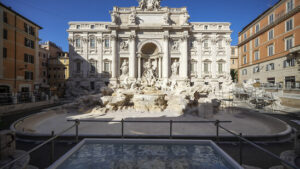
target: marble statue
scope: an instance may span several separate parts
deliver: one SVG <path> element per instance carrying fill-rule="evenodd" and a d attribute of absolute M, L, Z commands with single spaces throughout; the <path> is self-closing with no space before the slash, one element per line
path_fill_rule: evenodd
<path fill-rule="evenodd" d="M 129 24 L 134 24 L 135 26 L 136 22 L 136 13 L 134 12 L 130 14 L 129 19 Z"/>
<path fill-rule="evenodd" d="M 122 64 L 121 68 L 122 76 L 127 76 L 129 71 L 128 62 L 129 61 L 125 60 L 124 61 Z"/>
<path fill-rule="evenodd" d="M 152 86 L 154 85 L 154 81 L 156 81 L 155 69 L 151 63 L 152 62 L 148 61 L 144 63 L 143 68 L 144 68 L 143 77 L 145 79 L 148 86 Z"/>
<path fill-rule="evenodd" d="M 177 60 L 175 60 L 172 65 L 171 67 L 172 73 L 172 75 L 173 77 L 178 75 L 179 66 L 179 62 L 178 64 Z"/>
<path fill-rule="evenodd" d="M 114 12 L 111 14 L 111 17 L 112 23 L 117 24 L 118 14 Z"/>
<path fill-rule="evenodd" d="M 120 48 L 123 50 L 127 50 L 128 48 L 128 42 L 126 41 L 122 41 L 120 44 Z"/>
<path fill-rule="evenodd" d="M 169 25 L 170 23 L 169 13 L 166 13 L 163 18 L 164 19 L 164 23 L 165 25 Z"/>
<path fill-rule="evenodd" d="M 157 10 L 161 8 L 160 3 L 161 0 L 139 0 L 139 8 L 143 9 L 143 10 L 147 9 L 148 10 Z"/>
<path fill-rule="evenodd" d="M 185 25 L 189 25 L 189 19 L 190 17 L 188 13 L 185 13 L 183 17 L 184 17 L 184 21 L 183 24 Z"/>

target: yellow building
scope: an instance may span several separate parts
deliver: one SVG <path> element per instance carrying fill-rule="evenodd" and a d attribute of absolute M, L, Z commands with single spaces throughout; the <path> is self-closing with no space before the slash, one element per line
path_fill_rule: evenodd
<path fill-rule="evenodd" d="M 41 48 L 45 49 L 49 51 L 48 66 L 48 82 L 50 86 L 50 89 L 52 94 L 50 95 L 55 95 L 55 94 L 60 97 L 63 97 L 65 92 L 66 82 L 69 77 L 69 56 L 67 52 L 65 52 L 53 42 L 47 41 L 49 42 L 41 43 Z"/>
<path fill-rule="evenodd" d="M 262 85 L 269 86 L 274 86 L 287 89 L 300 89 L 300 45 L 300 0 L 282 0 L 264 12 L 245 27 L 243 29 L 239 34 L 239 82 L 244 82 L 250 79 L 254 80 Z"/>
<path fill-rule="evenodd" d="M 5 93 L 9 93 L 9 95 L 27 95 L 30 93 L 38 90 L 40 80 L 39 79 L 39 57 L 38 53 L 39 49 L 39 30 L 43 28 L 41 27 L 5 5 L 0 2 L 0 28 L 1 32 L 0 45 L 0 92 L 1 96 L 6 95 Z"/>

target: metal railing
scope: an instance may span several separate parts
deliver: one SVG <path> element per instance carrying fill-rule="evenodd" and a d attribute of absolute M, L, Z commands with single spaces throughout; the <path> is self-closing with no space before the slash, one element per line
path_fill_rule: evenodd
<path fill-rule="evenodd" d="M 74 123 L 73 125 L 62 131 L 55 135 L 54 136 L 54 132 L 52 130 L 52 134 L 51 138 L 50 138 L 37 146 L 28 151 L 24 154 L 20 156 L 6 164 L 0 167 L 0 169 L 4 169 L 8 167 L 11 168 L 13 164 L 29 155 L 33 152 L 37 150 L 47 144 L 51 142 L 51 162 L 54 162 L 54 140 L 66 132 L 79 125 L 78 123 Z"/>
<path fill-rule="evenodd" d="M 239 162 L 241 166 L 243 163 L 243 142 L 245 142 L 249 144 L 255 148 L 258 149 L 263 152 L 274 158 L 275 158 L 283 163 L 288 166 L 294 169 L 299 169 L 298 167 L 293 164 L 282 159 L 275 154 L 267 150 L 251 141 L 243 137 L 242 133 L 239 133 L 239 134 L 229 130 L 221 125 L 219 125 L 219 129 L 220 128 L 236 137 L 237 138 L 239 139 Z"/>
<path fill-rule="evenodd" d="M 121 123 L 121 129 L 120 134 L 121 138 L 125 138 L 126 136 L 124 133 L 125 127 L 125 123 L 168 123 L 169 125 L 169 138 L 172 139 L 173 137 L 173 124 L 176 123 L 212 123 L 216 125 L 216 141 L 219 142 L 219 127 L 218 127 L 220 123 L 230 123 L 233 121 L 222 121 L 218 120 L 210 121 L 184 121 L 168 120 L 154 121 L 146 120 L 148 121 L 136 120 L 123 120 L 125 119 L 119 120 L 81 120 L 75 119 L 73 120 L 66 120 L 69 121 L 74 122 L 78 124 L 79 124 L 82 122 L 93 122 L 108 123 L 113 122 L 117 123 Z M 79 133 L 78 126 L 77 124 L 76 129 L 76 141 L 78 142 Z M 148 135 L 144 135 L 145 137 Z"/>
<path fill-rule="evenodd" d="M 130 120 L 123 120 L 125 119 L 119 120 L 80 120 L 76 119 L 74 120 L 67 120 L 74 122 L 74 124 L 68 128 L 55 135 L 53 130 L 50 137 L 52 138 L 50 138 L 27 152 L 23 155 L 0 167 L 0 169 L 3 169 L 10 166 L 19 160 L 25 157 L 31 153 L 37 150 L 43 146 L 51 142 L 51 150 L 50 155 L 51 163 L 55 162 L 54 161 L 54 140 L 56 139 L 63 134 L 68 131 L 75 127 L 75 140 L 78 144 L 79 138 L 79 126 L 81 122 L 97 122 L 104 123 L 113 122 L 117 122 L 121 123 L 121 138 L 123 138 L 127 135 L 124 134 L 124 124 L 127 123 L 168 123 L 169 125 L 170 132 L 169 134 L 169 138 L 172 139 L 173 137 L 173 124 L 176 123 L 213 123 L 216 127 L 216 142 L 219 143 L 220 139 L 219 133 L 221 129 L 227 132 L 235 137 L 239 139 L 239 162 L 241 166 L 243 163 L 243 146 L 244 142 L 249 144 L 255 148 L 258 149 L 272 157 L 275 158 L 284 164 L 294 169 L 298 169 L 298 167 L 282 159 L 273 153 L 265 149 L 251 141 L 243 137 L 242 133 L 235 133 L 235 132 L 228 129 L 221 125 L 219 124 L 222 123 L 229 123 L 232 121 L 222 121 L 218 120 L 212 121 L 178 121 L 172 120 L 156 121 L 152 121 Z"/>

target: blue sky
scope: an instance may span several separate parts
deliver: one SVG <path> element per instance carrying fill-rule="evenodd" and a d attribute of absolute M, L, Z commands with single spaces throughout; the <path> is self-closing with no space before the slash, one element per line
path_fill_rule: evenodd
<path fill-rule="evenodd" d="M 40 38 L 44 41 L 52 41 L 63 48 L 63 50 L 68 51 L 68 47 L 67 34 L 66 30 L 68 27 L 68 21 L 110 21 L 109 10 L 112 10 L 113 6 L 119 6 L 123 7 L 134 6 L 138 4 L 137 0 L 0 0 L 4 4 L 11 7 L 16 11 L 44 28 L 40 32 Z M 278 0 L 163 0 L 161 4 L 163 6 L 176 7 L 181 7 L 186 6 L 191 16 L 190 21 L 199 22 L 231 22 L 231 29 L 233 30 L 232 37 L 232 45 L 237 45 L 238 34 L 242 29 L 246 25 L 271 6 L 275 4 Z"/>

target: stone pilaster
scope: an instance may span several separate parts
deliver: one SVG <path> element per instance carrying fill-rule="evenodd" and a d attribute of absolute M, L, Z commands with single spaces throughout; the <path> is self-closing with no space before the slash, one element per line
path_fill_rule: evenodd
<path fill-rule="evenodd" d="M 116 35 L 111 35 L 111 39 L 112 55 L 112 79 L 116 79 L 118 76 L 118 71 L 120 70 L 117 70 L 118 65 L 117 50 L 117 39 Z"/>
<path fill-rule="evenodd" d="M 98 70 L 97 68 L 98 72 L 98 73 L 102 73 L 103 71 L 103 41 L 102 37 L 97 37 L 97 50 L 99 57 L 97 61 L 98 61 L 98 66 L 97 64 Z"/>
<path fill-rule="evenodd" d="M 131 78 L 135 78 L 136 76 L 136 39 L 135 34 L 131 34 L 133 35 L 130 35 L 129 40 L 130 41 L 129 48 L 130 52 L 129 61 L 129 77 Z"/>
<path fill-rule="evenodd" d="M 169 35 L 168 33 L 170 32 L 165 32 L 164 39 L 163 52 L 164 50 L 163 59 L 163 78 L 169 78 L 169 69 L 170 65 L 169 50 Z"/>
<path fill-rule="evenodd" d="M 184 34 L 181 39 L 182 43 L 181 41 L 181 54 L 179 70 L 179 75 L 181 79 L 187 79 L 188 77 L 188 38 L 189 38 L 188 34 Z"/>

